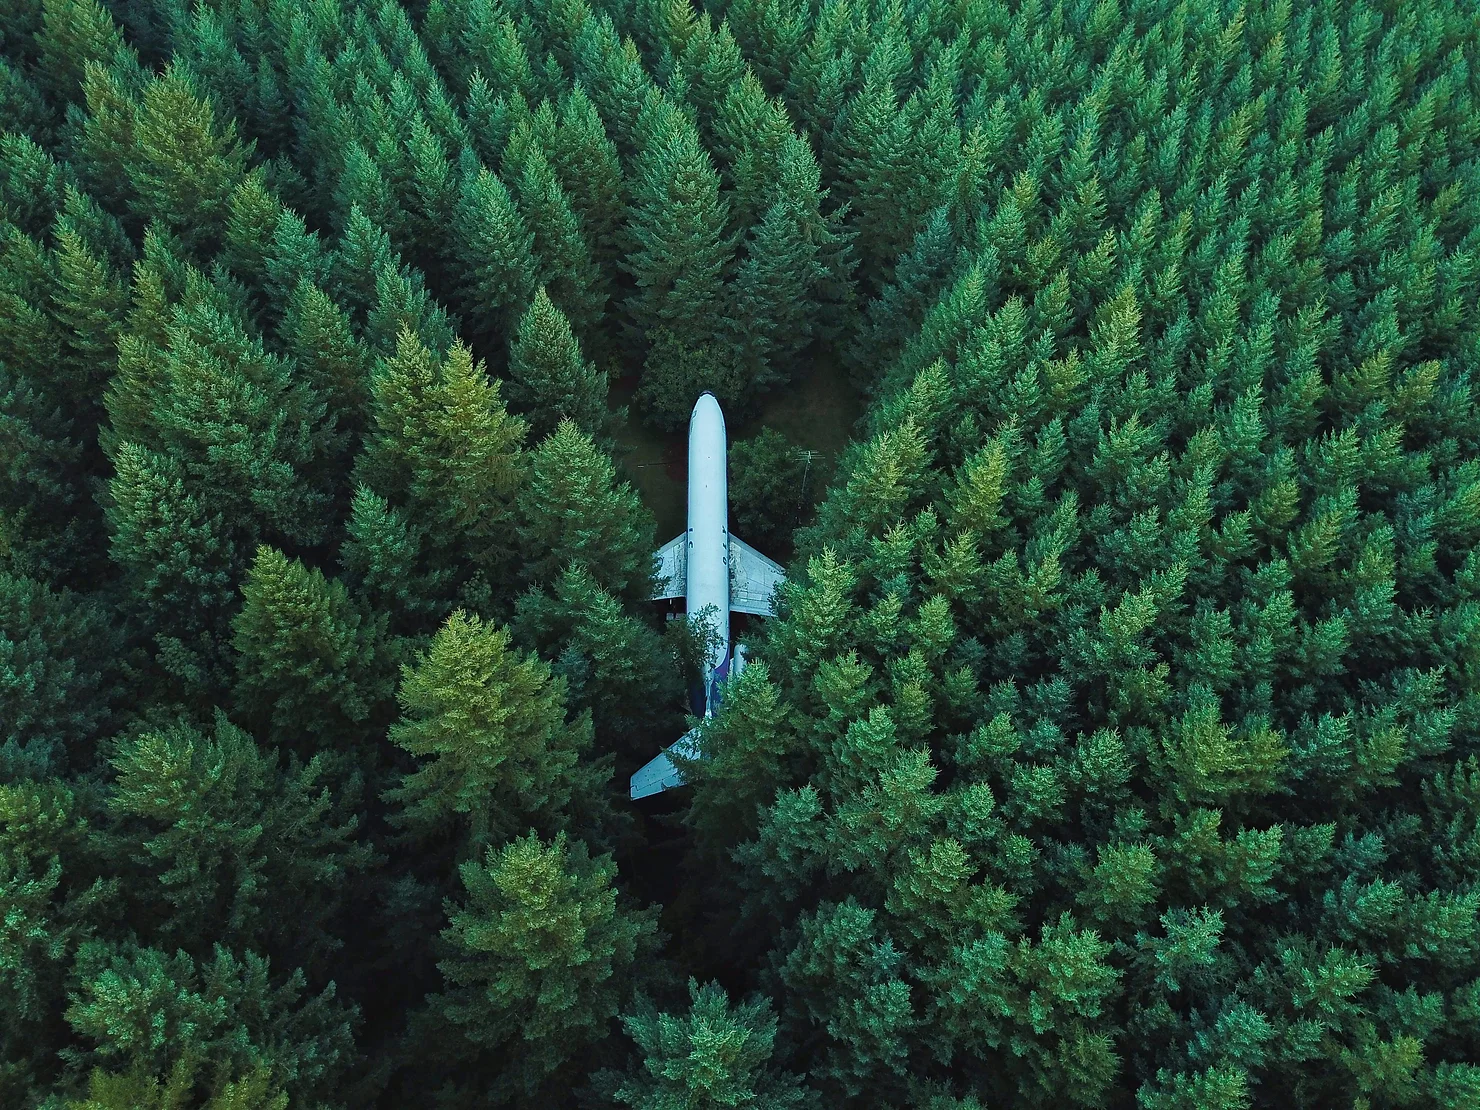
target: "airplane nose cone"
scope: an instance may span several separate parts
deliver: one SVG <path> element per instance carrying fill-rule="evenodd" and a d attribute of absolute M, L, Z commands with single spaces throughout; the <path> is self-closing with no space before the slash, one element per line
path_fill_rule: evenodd
<path fill-rule="evenodd" d="M 719 402 L 712 392 L 705 391 L 697 399 L 691 413 L 691 422 L 701 420 L 706 423 L 716 420 L 723 427 L 723 417 Z"/>

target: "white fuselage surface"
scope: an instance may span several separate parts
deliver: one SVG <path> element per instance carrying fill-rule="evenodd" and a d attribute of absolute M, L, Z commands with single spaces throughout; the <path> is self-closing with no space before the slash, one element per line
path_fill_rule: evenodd
<path fill-rule="evenodd" d="M 720 638 L 705 664 L 706 701 L 712 673 L 728 658 L 730 635 L 730 584 L 726 430 L 722 410 L 713 394 L 706 392 L 699 397 L 692 411 L 689 427 L 686 552 L 686 609 L 689 617 L 699 617 L 712 605 L 707 621 Z"/>

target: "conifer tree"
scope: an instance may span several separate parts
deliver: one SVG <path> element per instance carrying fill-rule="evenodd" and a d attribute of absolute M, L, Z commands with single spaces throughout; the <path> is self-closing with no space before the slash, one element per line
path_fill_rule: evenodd
<path fill-rule="evenodd" d="M 408 330 L 402 330 L 394 357 L 379 360 L 371 380 L 371 427 L 356 465 L 356 479 L 399 510 L 428 546 L 432 567 L 466 578 L 466 560 L 497 582 L 512 555 L 513 541 L 508 526 L 524 468 L 520 445 L 526 430 L 521 420 L 506 413 L 497 382 L 491 381 L 461 342 L 440 360 Z M 460 552 L 454 567 L 452 553 Z"/>
<path fill-rule="evenodd" d="M 172 457 L 126 442 L 114 454 L 116 472 L 109 486 L 111 502 L 108 511 L 111 559 L 121 568 L 132 602 L 154 634 L 161 661 L 175 677 L 207 690 L 224 684 L 226 661 L 224 650 L 225 615 L 235 598 L 235 575 L 244 558 L 222 513 L 211 509 L 187 489 L 185 469 Z"/>
<path fill-rule="evenodd" d="M 305 376 L 321 396 L 325 397 L 338 425 L 351 435 L 363 431 L 367 414 L 371 357 L 365 346 L 354 334 L 347 313 L 306 275 L 292 292 L 281 327 L 282 342 Z"/>
<path fill-rule="evenodd" d="M 911 250 L 900 258 L 892 280 L 866 308 L 868 323 L 848 352 L 851 363 L 858 368 L 885 366 L 896 356 L 916 330 L 927 309 L 940 294 L 957 261 L 957 241 L 949 222 L 949 208 L 940 206 L 933 210 L 926 224 L 916 235 Z"/>
<path fill-rule="evenodd" d="M 436 1040 L 448 1057 L 474 1061 L 473 1077 L 482 1096 L 498 1104 L 526 1102 L 590 1044 L 603 1039 L 658 946 L 654 914 L 622 906 L 612 883 L 616 869 L 609 856 L 591 857 L 585 845 L 561 832 L 547 842 L 531 832 L 460 867 L 467 900 L 448 904 L 450 924 L 443 932 L 452 952 L 439 965 L 450 989 L 430 998 L 427 1019 L 455 1033 Z"/>
<path fill-rule="evenodd" d="M 792 531 L 813 506 L 827 479 L 821 461 L 809 464 L 798 445 L 774 428 L 763 428 L 756 436 L 732 441 L 728 451 L 730 519 L 735 532 L 762 550 L 784 554 L 790 545 Z"/>
<path fill-rule="evenodd" d="M 591 711 L 597 750 L 617 752 L 624 768 L 628 759 L 645 763 L 652 737 L 680 729 L 679 667 L 664 639 L 624 602 L 599 584 L 585 566 L 573 562 L 551 583 L 531 589 L 519 598 L 511 628 L 516 637 L 550 663 L 553 673 L 567 682 L 568 702 L 576 711 Z"/>
<path fill-rule="evenodd" d="M 678 1107 L 713 1108 L 742 1105 L 764 1110 L 817 1105 L 815 1094 L 802 1088 L 799 1078 L 768 1067 L 777 1032 L 777 1021 L 764 997 L 752 999 L 732 1008 L 725 991 L 713 981 L 701 988 L 692 977 L 689 981 L 690 1008 L 686 1014 L 659 1012 L 649 999 L 640 996 L 635 1011 L 623 1016 L 623 1025 L 644 1056 L 640 1067 L 633 1069 L 612 1094 L 616 1103 L 648 1110 L 667 1110 Z"/>
<path fill-rule="evenodd" d="M 572 799 L 594 791 L 606 772 L 582 761 L 591 744 L 590 720 L 585 715 L 567 720 L 564 680 L 552 677 L 549 666 L 512 648 L 508 631 L 458 610 L 449 618 L 416 662 L 405 669 L 398 696 L 403 716 L 390 730 L 391 741 L 425 761 L 386 796 L 398 808 L 396 822 L 418 836 L 442 838 L 454 830 L 473 856 L 522 828 L 536 827 L 550 835 L 565 824 Z"/>
<path fill-rule="evenodd" d="M 529 423 L 531 438 L 538 440 L 553 432 L 562 419 L 570 419 L 588 436 L 605 438 L 610 419 L 607 406 L 608 386 L 607 376 L 584 356 L 566 315 L 554 304 L 541 285 L 529 309 L 522 316 L 509 358 L 509 400 Z"/>
<path fill-rule="evenodd" d="M 117 773 L 107 804 L 119 823 L 111 833 L 120 866 L 133 879 L 129 893 L 141 921 L 149 921 L 159 939 L 204 956 L 210 941 L 290 957 L 294 966 L 312 966 L 340 945 L 336 923 L 349 883 L 374 858 L 370 845 L 355 840 L 358 775 L 339 773 L 333 791 L 326 783 L 330 761 L 319 755 L 302 764 L 295 757 L 283 765 L 275 750 L 264 750 L 218 711 L 211 735 L 182 722 L 151 729 L 124 743 L 111 762 Z"/>
<path fill-rule="evenodd" d="M 645 136 L 632 189 L 632 214 L 628 230 L 636 249 L 620 264 L 637 282 L 637 290 L 625 304 L 639 333 L 650 338 L 652 330 L 664 327 L 680 342 L 696 346 L 715 339 L 715 322 L 722 303 L 722 287 L 734 248 L 723 236 L 728 215 L 710 159 L 700 145 L 697 132 L 679 116 L 654 111 L 648 114 L 656 131 Z"/>
<path fill-rule="evenodd" d="M 36 65 L 43 88 L 53 97 L 64 102 L 81 103 L 85 67 L 90 61 L 107 67 L 125 59 L 128 52 L 121 33 L 105 7 L 96 0 L 50 0 L 36 6 L 41 15 L 40 24 L 34 31 L 39 50 Z"/>
<path fill-rule="evenodd" d="M 456 590 L 456 567 L 433 565 L 436 555 L 424 529 L 411 523 L 405 515 L 365 485 L 356 486 L 340 558 L 346 581 L 369 606 L 390 618 L 392 629 L 401 634 L 418 634 L 430 630 L 450 611 Z"/>
<path fill-rule="evenodd" d="M 239 145 L 232 120 L 218 127 L 210 103 L 201 96 L 182 71 L 171 69 L 145 89 L 132 131 L 135 148 L 127 162 L 128 179 L 133 189 L 135 210 L 141 221 L 158 220 L 181 237 L 188 247 L 200 247 L 218 240 L 225 225 L 229 199 L 245 173 L 249 150 Z"/>
<path fill-rule="evenodd" d="M 652 594 L 653 521 L 630 483 L 618 480 L 612 461 L 571 419 L 563 419 L 555 431 L 529 453 L 529 473 L 520 494 L 520 531 L 523 576 L 536 582 L 549 582 L 571 565 L 585 568 L 599 585 L 627 601 L 647 600 Z"/>
<path fill-rule="evenodd" d="M 490 344 L 503 339 L 530 303 L 538 282 L 532 255 L 535 240 L 504 184 L 488 170 L 480 168 L 464 177 L 456 215 L 453 239 L 465 277 L 461 294 L 464 313 L 478 336 Z"/>
<path fill-rule="evenodd" d="M 746 241 L 746 258 L 739 264 L 730 303 L 730 334 L 747 377 L 746 392 L 763 390 L 777 382 L 787 380 L 796 367 L 797 357 L 812 337 L 811 313 L 804 307 L 816 299 L 816 291 L 826 272 L 819 255 L 815 229 L 821 218 L 817 208 L 818 168 L 803 143 L 793 142 L 783 156 L 775 201 L 768 207 Z"/>
<path fill-rule="evenodd" d="M 539 262 L 535 276 L 587 345 L 602 349 L 607 347 L 599 324 L 608 296 L 604 281 L 593 260 L 578 219 L 543 152 L 536 145 L 521 160 L 515 180 L 520 208 L 532 233 L 534 253 Z"/>
<path fill-rule="evenodd" d="M 0 781 L 23 777 L 41 778 L 89 766 L 93 738 L 106 733 L 124 694 L 121 684 L 125 671 L 123 640 L 105 609 L 89 598 L 0 570 L 0 683 Z"/>
<path fill-rule="evenodd" d="M 116 911 L 117 879 L 105 876 L 89 841 L 88 804 L 62 782 L 43 773 L 0 785 L 0 902 L 7 924 L 0 946 L 0 1030 L 5 1035 L 0 1052 L 0 1070 L 7 1091 L 17 1097 L 42 1097 L 57 1081 L 61 1063 L 55 1051 L 63 1039 L 68 971 L 78 949 L 94 937 L 98 919 Z"/>
<path fill-rule="evenodd" d="M 580 82 L 559 100 L 559 125 L 547 154 L 560 177 L 560 183 L 581 221 L 592 255 L 604 268 L 614 266 L 618 251 L 617 235 L 626 209 L 626 187 L 617 148 L 609 137 L 607 126 Z"/>
<path fill-rule="evenodd" d="M 259 548 L 242 584 L 243 607 L 233 620 L 233 645 L 238 653 L 235 693 L 241 719 L 266 718 L 273 741 L 306 751 L 350 751 L 387 727 L 394 696 L 394 657 L 387 638 L 387 616 L 365 613 L 353 602 L 342 583 L 264 546 Z"/>
<path fill-rule="evenodd" d="M 309 995 L 301 971 L 274 976 L 267 958 L 248 952 L 238 956 L 219 945 L 210 956 L 196 957 L 137 945 L 91 942 L 80 951 L 74 972 L 79 986 L 67 1011 L 68 1024 L 89 1045 L 69 1054 L 71 1067 L 81 1076 L 106 1067 L 126 1076 L 172 1079 L 179 1061 L 188 1061 L 184 1071 L 224 1069 L 228 1075 L 241 1076 L 264 1070 L 273 1085 L 293 1097 L 333 1106 L 357 1062 L 353 1034 L 357 1014 L 335 999 L 333 986 Z"/>

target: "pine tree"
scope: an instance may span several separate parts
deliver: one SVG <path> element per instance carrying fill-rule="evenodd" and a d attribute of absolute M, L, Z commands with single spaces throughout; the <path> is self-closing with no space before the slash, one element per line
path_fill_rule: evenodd
<path fill-rule="evenodd" d="M 611 419 L 607 408 L 608 384 L 607 376 L 584 356 L 566 315 L 553 303 L 542 285 L 528 310 L 522 316 L 509 358 L 509 401 L 529 423 L 531 438 L 538 440 L 553 432 L 562 419 L 571 419 L 587 435 L 604 439 Z"/>
<path fill-rule="evenodd" d="M 41 16 L 40 25 L 35 31 L 39 54 L 36 63 L 43 87 L 53 97 L 62 101 L 81 102 L 85 66 L 91 61 L 106 67 L 125 61 L 130 53 L 118 28 L 103 5 L 94 0 L 51 0 L 38 6 Z"/>
<path fill-rule="evenodd" d="M 628 1074 L 612 1095 L 618 1104 L 649 1110 L 670 1110 L 677 1107 L 712 1108 L 742 1105 L 769 1110 L 818 1104 L 815 1093 L 803 1089 L 799 1078 L 768 1067 L 777 1032 L 777 1021 L 766 998 L 755 998 L 732 1008 L 725 991 L 713 981 L 701 988 L 692 977 L 689 981 L 690 1010 L 684 1014 L 661 1012 L 647 999 L 640 996 L 635 1011 L 623 1016 L 624 1027 L 644 1056 L 641 1067 Z"/>
<path fill-rule="evenodd" d="M 900 258 L 892 280 L 866 308 L 868 323 L 848 352 L 855 374 L 862 380 L 869 380 L 897 355 L 917 329 L 927 309 L 940 294 L 957 261 L 957 241 L 950 224 L 948 207 L 940 206 L 933 211 L 925 226 L 917 233 L 911 250 Z"/>
<path fill-rule="evenodd" d="M 820 491 L 826 486 L 826 475 L 821 463 L 809 464 L 798 446 L 775 428 L 763 428 L 756 436 L 732 441 L 728 451 L 730 519 L 734 532 L 756 547 L 780 557 L 790 546 L 792 532 L 814 504 Z"/>
<path fill-rule="evenodd" d="M 136 150 L 135 132 L 139 110 L 138 101 L 143 81 L 138 69 L 88 60 L 84 67 L 83 90 L 86 109 L 85 117 L 73 123 L 71 141 L 75 161 L 89 192 L 113 212 L 131 211 L 135 200 L 130 177 Z"/>
<path fill-rule="evenodd" d="M 284 345 L 316 392 L 325 397 L 338 425 L 352 436 L 363 429 L 367 418 L 371 356 L 363 344 L 354 334 L 347 313 L 306 275 L 292 292 L 280 330 Z"/>
<path fill-rule="evenodd" d="M 538 582 L 552 581 L 570 565 L 584 567 L 602 587 L 629 601 L 647 600 L 652 594 L 653 521 L 630 482 L 618 482 L 614 464 L 574 422 L 564 418 L 554 432 L 530 451 L 528 476 L 520 494 L 520 535 L 523 577 Z"/>
<path fill-rule="evenodd" d="M 609 856 L 591 858 L 584 844 L 560 833 L 546 843 L 532 832 L 461 866 L 466 901 L 447 905 L 450 923 L 443 933 L 452 953 L 438 964 L 450 989 L 430 997 L 426 1023 L 455 1030 L 455 1038 L 437 1037 L 438 1047 L 449 1056 L 481 1062 L 475 1089 L 496 1104 L 525 1102 L 579 1058 L 583 1048 L 603 1039 L 658 946 L 653 911 L 634 911 L 620 904 L 613 883 L 616 868 Z"/>
<path fill-rule="evenodd" d="M 355 489 L 340 558 L 346 581 L 370 607 L 390 617 L 392 630 L 406 635 L 429 632 L 452 609 L 456 578 L 454 566 L 430 566 L 436 555 L 424 529 L 413 525 L 402 512 L 362 484 Z"/>
<path fill-rule="evenodd" d="M 746 239 L 746 256 L 736 272 L 730 305 L 729 330 L 741 364 L 747 372 L 747 392 L 758 391 L 787 380 L 797 368 L 798 357 L 813 336 L 812 315 L 807 308 L 826 272 L 813 231 L 820 220 L 818 209 L 818 168 L 803 143 L 794 143 L 783 158 L 776 198 Z"/>
<path fill-rule="evenodd" d="M 572 207 L 580 218 L 593 257 L 609 274 L 618 253 L 617 235 L 626 209 L 626 189 L 617 148 L 609 137 L 606 125 L 582 85 L 578 83 L 560 99 L 559 126 L 547 154 Z"/>
<path fill-rule="evenodd" d="M 131 1073 L 121 1075 L 94 1069 L 89 1078 L 86 1098 L 68 1100 L 65 1110 L 167 1110 L 190 1102 L 201 1082 L 199 1062 L 184 1054 L 170 1069 L 162 1085 L 159 1077 Z M 275 1085 L 267 1066 L 259 1066 L 237 1078 L 213 1077 L 207 1088 L 203 1110 L 286 1110 L 290 1097 Z"/>
<path fill-rule="evenodd" d="M 347 886 L 374 858 L 369 844 L 355 841 L 358 774 L 336 771 L 333 791 L 327 783 L 331 761 L 320 755 L 302 764 L 295 757 L 283 765 L 275 750 L 264 750 L 217 710 L 213 733 L 206 735 L 184 722 L 147 730 L 123 744 L 111 762 L 117 773 L 107 803 L 119 826 L 110 833 L 118 866 L 133 879 L 129 893 L 138 920 L 150 922 L 155 936 L 203 956 L 211 943 L 228 943 L 291 958 L 295 965 L 314 966 L 340 945 L 336 917 L 344 904 Z"/>
<path fill-rule="evenodd" d="M 535 146 L 523 158 L 515 180 L 520 208 L 533 235 L 533 251 L 539 263 L 535 276 L 587 346 L 605 350 L 606 345 L 600 323 L 608 296 L 605 283 L 592 258 L 578 219 L 543 153 Z"/>
<path fill-rule="evenodd" d="M 572 798 L 593 790 L 606 773 L 599 766 L 580 763 L 592 743 L 589 717 L 566 718 L 564 681 L 552 677 L 549 666 L 512 648 L 508 630 L 457 611 L 448 619 L 416 662 L 405 670 L 398 695 L 403 715 L 390 731 L 391 741 L 424 761 L 386 796 L 397 808 L 396 822 L 421 838 L 444 837 L 454 830 L 473 854 L 531 825 L 551 834 L 565 823 Z"/>
<path fill-rule="evenodd" d="M 0 1066 L 7 1091 L 19 1097 L 40 1097 L 57 1082 L 60 1060 L 56 1050 L 66 1041 L 62 1013 L 66 1005 L 67 974 L 76 951 L 93 937 L 98 923 L 116 910 L 117 879 L 105 877 L 89 841 L 88 806 L 62 780 L 38 775 L 20 775 L 17 782 L 0 785 L 0 906 L 8 923 L 0 943 L 0 1028 L 4 1035 Z"/>
<path fill-rule="evenodd" d="M 501 180 L 482 167 L 464 177 L 455 222 L 453 239 L 465 278 L 461 293 L 463 310 L 478 337 L 491 344 L 501 341 L 530 303 L 538 283 L 532 257 L 534 238 Z"/>
<path fill-rule="evenodd" d="M 302 971 L 272 977 L 268 959 L 248 951 L 238 956 L 219 945 L 210 956 L 197 958 L 138 945 L 91 942 L 79 953 L 76 966 L 77 989 L 66 1018 L 77 1036 L 92 1044 L 69 1052 L 69 1065 L 80 1077 L 108 1065 L 131 1077 L 173 1077 L 181 1060 L 187 1075 L 197 1067 L 243 1076 L 261 1070 L 292 1099 L 325 1100 L 332 1106 L 357 1062 L 353 1034 L 357 1013 L 335 999 L 333 986 L 307 997 Z"/>
<path fill-rule="evenodd" d="M 68 386 L 83 434 L 90 438 L 102 413 L 102 395 L 116 359 L 116 343 L 122 331 L 128 300 L 126 287 L 104 257 L 100 257 L 75 218 L 65 214 L 58 219 L 55 233 L 57 280 L 52 309 L 61 329 L 61 337 L 69 360 Z"/>
<path fill-rule="evenodd" d="M 238 653 L 235 693 L 241 719 L 266 718 L 272 740 L 303 750 L 345 751 L 360 747 L 388 726 L 394 695 L 394 657 L 387 638 L 387 617 L 365 613 L 352 601 L 343 584 L 269 547 L 260 547 L 242 585 L 243 607 L 233 620 L 233 645 Z"/>
<path fill-rule="evenodd" d="M 552 584 L 531 589 L 519 598 L 511 628 L 516 638 L 550 662 L 553 674 L 567 682 L 568 702 L 576 711 L 591 711 L 597 750 L 617 752 L 625 769 L 627 759 L 638 765 L 647 760 L 652 737 L 681 731 L 679 667 L 663 638 L 627 604 L 599 585 L 588 569 L 577 562 L 567 567 Z"/>
<path fill-rule="evenodd" d="M 115 475 L 109 482 L 110 556 L 121 569 L 130 593 L 130 605 L 139 609 L 147 627 L 153 630 L 161 661 L 175 677 L 203 689 L 224 687 L 226 616 L 235 599 L 235 577 L 244 557 L 222 512 L 212 510 L 188 490 L 184 468 L 175 458 L 126 442 L 114 453 Z"/>
<path fill-rule="evenodd" d="M 649 337 L 659 326 L 667 328 L 679 341 L 697 345 L 714 340 L 723 296 L 722 287 L 734 248 L 724 237 L 728 208 L 719 194 L 719 181 L 692 125 L 681 122 L 683 117 L 661 119 L 654 114 L 653 126 L 662 129 L 645 137 L 632 190 L 632 212 L 628 232 L 636 249 L 619 264 L 637 282 L 637 289 L 625 305 L 640 333 Z"/>
<path fill-rule="evenodd" d="M 465 576 L 467 561 L 497 582 L 512 555 L 513 541 L 508 524 L 525 465 L 519 448 L 526 431 L 522 421 L 506 412 L 497 383 L 490 380 L 464 344 L 455 345 L 444 360 L 436 357 L 408 330 L 402 330 L 394 357 L 380 360 L 371 378 L 371 427 L 356 465 L 356 480 L 398 508 L 431 548 L 433 567 Z"/>
<path fill-rule="evenodd" d="M 0 780 L 27 777 L 42 778 L 88 767 L 94 738 L 106 733 L 123 698 L 124 640 L 100 604 L 67 590 L 53 590 L 43 583 L 0 570 L 0 706 Z"/>
<path fill-rule="evenodd" d="M 183 72 L 170 68 L 144 91 L 133 131 L 134 148 L 125 168 L 136 199 L 133 206 L 140 220 L 158 220 L 181 237 L 188 247 L 200 247 L 218 241 L 225 226 L 229 199 L 245 173 L 250 150 L 238 144 L 234 121 L 218 129 L 210 103 L 201 97 Z"/>

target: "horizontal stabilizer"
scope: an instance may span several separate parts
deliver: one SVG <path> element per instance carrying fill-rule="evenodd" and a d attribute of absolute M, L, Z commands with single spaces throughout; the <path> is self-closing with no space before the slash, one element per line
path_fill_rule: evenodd
<path fill-rule="evenodd" d="M 686 733 L 633 774 L 630 781 L 630 796 L 634 801 L 685 784 L 681 774 L 669 756 L 670 752 L 676 753 L 682 758 L 695 759 L 699 754 L 697 743 L 697 728 Z"/>
<path fill-rule="evenodd" d="M 680 534 L 661 546 L 655 554 L 657 586 L 652 597 L 656 600 L 684 597 L 686 593 L 686 532 Z"/>
<path fill-rule="evenodd" d="M 731 610 L 769 618 L 774 613 L 773 594 L 777 585 L 785 579 L 785 569 L 777 563 L 731 534 L 729 541 L 731 565 Z"/>

